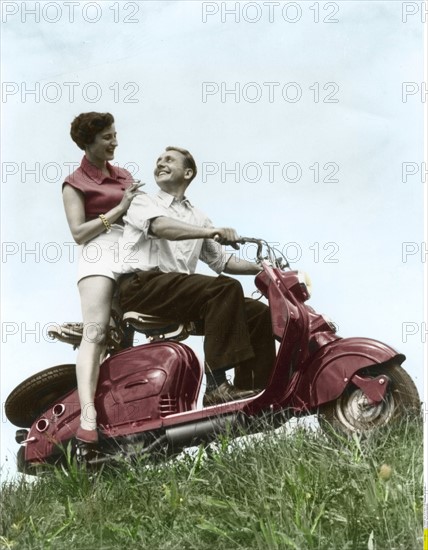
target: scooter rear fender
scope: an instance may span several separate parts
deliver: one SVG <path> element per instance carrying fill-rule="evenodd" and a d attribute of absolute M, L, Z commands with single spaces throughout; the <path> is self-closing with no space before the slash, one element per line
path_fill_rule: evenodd
<path fill-rule="evenodd" d="M 352 377 L 360 370 L 368 367 L 396 363 L 400 364 L 405 360 L 405 356 L 382 342 L 366 338 L 344 338 L 332 342 L 320 349 L 302 368 L 302 373 L 291 398 L 291 406 L 298 410 L 312 410 L 325 403 L 337 399 L 351 382 Z"/>

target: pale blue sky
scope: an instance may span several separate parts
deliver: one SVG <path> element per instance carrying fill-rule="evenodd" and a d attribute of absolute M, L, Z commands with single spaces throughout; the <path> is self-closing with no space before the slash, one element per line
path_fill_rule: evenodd
<path fill-rule="evenodd" d="M 241 2 L 239 23 L 229 14 L 222 23 L 221 12 L 224 2 L 206 3 L 215 14 L 202 21 L 203 2 L 128 2 L 128 12 L 122 2 L 80 2 L 70 23 L 67 12 L 44 12 L 42 1 L 40 21 L 22 11 L 22 2 L 7 2 L 9 10 L 3 13 L 2 43 L 3 91 L 2 116 L 2 217 L 3 259 L 1 403 L 16 385 L 31 374 L 57 364 L 75 362 L 76 353 L 66 344 L 48 342 L 42 328 L 52 322 L 80 321 L 80 305 L 75 281 L 76 265 L 69 261 L 71 238 L 62 207 L 61 185 L 68 163 L 80 163 L 81 153 L 69 137 L 69 124 L 75 115 L 90 110 L 113 112 L 120 142 L 115 161 L 122 165 L 134 162 L 148 192 L 155 191 L 152 172 L 155 159 L 166 145 L 180 145 L 192 151 L 199 165 L 199 175 L 189 190 L 189 198 L 208 213 L 216 225 L 234 226 L 241 234 L 262 237 L 301 257 L 295 266 L 310 273 L 314 288 L 310 304 L 337 322 L 341 336 L 367 336 L 384 341 L 407 355 L 404 365 L 423 392 L 423 267 L 423 183 L 420 172 L 402 181 L 403 162 L 419 168 L 423 160 L 423 105 L 420 94 L 410 95 L 402 102 L 402 82 L 423 82 L 423 27 L 419 13 L 403 21 L 401 2 L 319 2 L 319 24 L 309 3 L 300 2 L 300 18 L 294 23 L 285 21 L 279 6 L 271 23 L 266 5 L 257 23 L 252 2 Z M 2 473 L 14 470 L 15 429 L 2 415 Z M 202 101 L 203 82 L 220 91 L 240 85 L 240 95 L 209 95 Z M 289 163 L 300 166 L 301 178 L 294 182 L 285 180 L 281 170 Z M 302 93 L 299 102 L 284 101 L 283 90 Z M 242 280 L 248 295 L 253 291 L 252 278 Z M 268 163 L 276 163 L 273 181 L 269 181 Z M 230 170 L 239 162 L 240 170 L 236 177 L 221 168 Z M 336 165 L 335 181 L 323 181 Z M 39 102 L 27 91 L 40 90 Z M 321 181 L 313 181 L 317 162 Z M 248 163 L 258 163 L 260 179 L 255 171 Z M 32 255 L 24 252 L 38 247 L 40 252 Z M 39 340 L 27 332 L 35 327 Z M 337 23 L 324 23 L 325 18 L 338 19 Z M 261 89 L 260 101 L 251 101 Z M 412 253 L 403 259 L 403 247 Z M 136 22 L 124 23 L 125 16 Z"/>

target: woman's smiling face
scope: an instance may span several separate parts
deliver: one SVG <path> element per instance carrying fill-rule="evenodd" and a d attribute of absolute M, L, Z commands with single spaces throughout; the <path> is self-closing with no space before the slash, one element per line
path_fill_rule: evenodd
<path fill-rule="evenodd" d="M 85 152 L 88 159 L 95 164 L 102 162 L 113 160 L 115 149 L 118 145 L 117 140 L 117 135 L 114 123 L 112 125 L 104 129 L 95 135 L 94 141 L 85 147 Z"/>

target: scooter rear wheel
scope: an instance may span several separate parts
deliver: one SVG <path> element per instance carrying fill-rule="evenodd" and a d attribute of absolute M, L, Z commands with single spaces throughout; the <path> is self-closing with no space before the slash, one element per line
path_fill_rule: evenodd
<path fill-rule="evenodd" d="M 5 412 L 6 416 L 10 422 L 19 427 L 31 427 L 32 423 L 46 410 L 53 401 L 77 387 L 76 368 L 75 364 L 65 364 L 49 368 L 38 373 L 26 379 L 14 389 L 8 397 L 5 404 Z"/>
<path fill-rule="evenodd" d="M 384 375 L 389 379 L 389 383 L 384 400 L 378 404 L 369 404 L 367 398 L 361 389 L 352 385 L 337 399 L 320 407 L 318 416 L 321 427 L 327 432 L 333 430 L 348 436 L 354 433 L 367 433 L 374 429 L 385 426 L 393 421 L 399 420 L 409 415 L 420 414 L 420 398 L 416 387 L 412 379 L 400 365 L 396 364 L 387 367 L 383 366 L 369 368 L 359 372 L 362 376 L 373 377 Z"/>

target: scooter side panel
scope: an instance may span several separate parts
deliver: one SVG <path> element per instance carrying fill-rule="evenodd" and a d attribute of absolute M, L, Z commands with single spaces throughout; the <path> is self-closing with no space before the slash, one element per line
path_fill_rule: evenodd
<path fill-rule="evenodd" d="M 309 410 L 329 401 L 337 399 L 343 392 L 349 383 L 352 377 L 358 370 L 378 364 L 387 363 L 395 359 L 400 365 L 406 357 L 384 343 L 368 338 L 344 338 L 332 342 L 321 348 L 317 354 L 302 367 L 300 378 L 291 398 L 291 405 L 298 410 Z"/>
<path fill-rule="evenodd" d="M 126 429 L 132 424 L 158 419 L 177 412 L 189 410 L 194 407 L 201 375 L 198 361 L 194 355 L 189 356 L 181 344 L 170 342 L 160 342 L 129 349 L 114 355 L 103 364 L 96 404 L 100 424 L 116 430 L 122 426 Z"/>
<path fill-rule="evenodd" d="M 99 379 L 95 401 L 98 414 L 97 420 L 107 437 L 128 435 L 161 427 L 163 418 L 173 414 L 195 409 L 202 376 L 202 370 L 196 357 L 192 350 L 183 344 L 174 342 L 158 342 L 127 349 L 110 357 L 101 365 Z M 80 407 L 77 390 L 73 390 L 53 404 L 31 427 L 28 436 L 36 439 L 26 444 L 25 461 L 42 461 L 56 451 L 58 444 L 65 443 L 74 436 L 80 421 Z M 63 404 L 66 408 L 59 418 L 52 413 L 57 404 Z M 40 432 L 40 418 L 47 428 Z"/>

